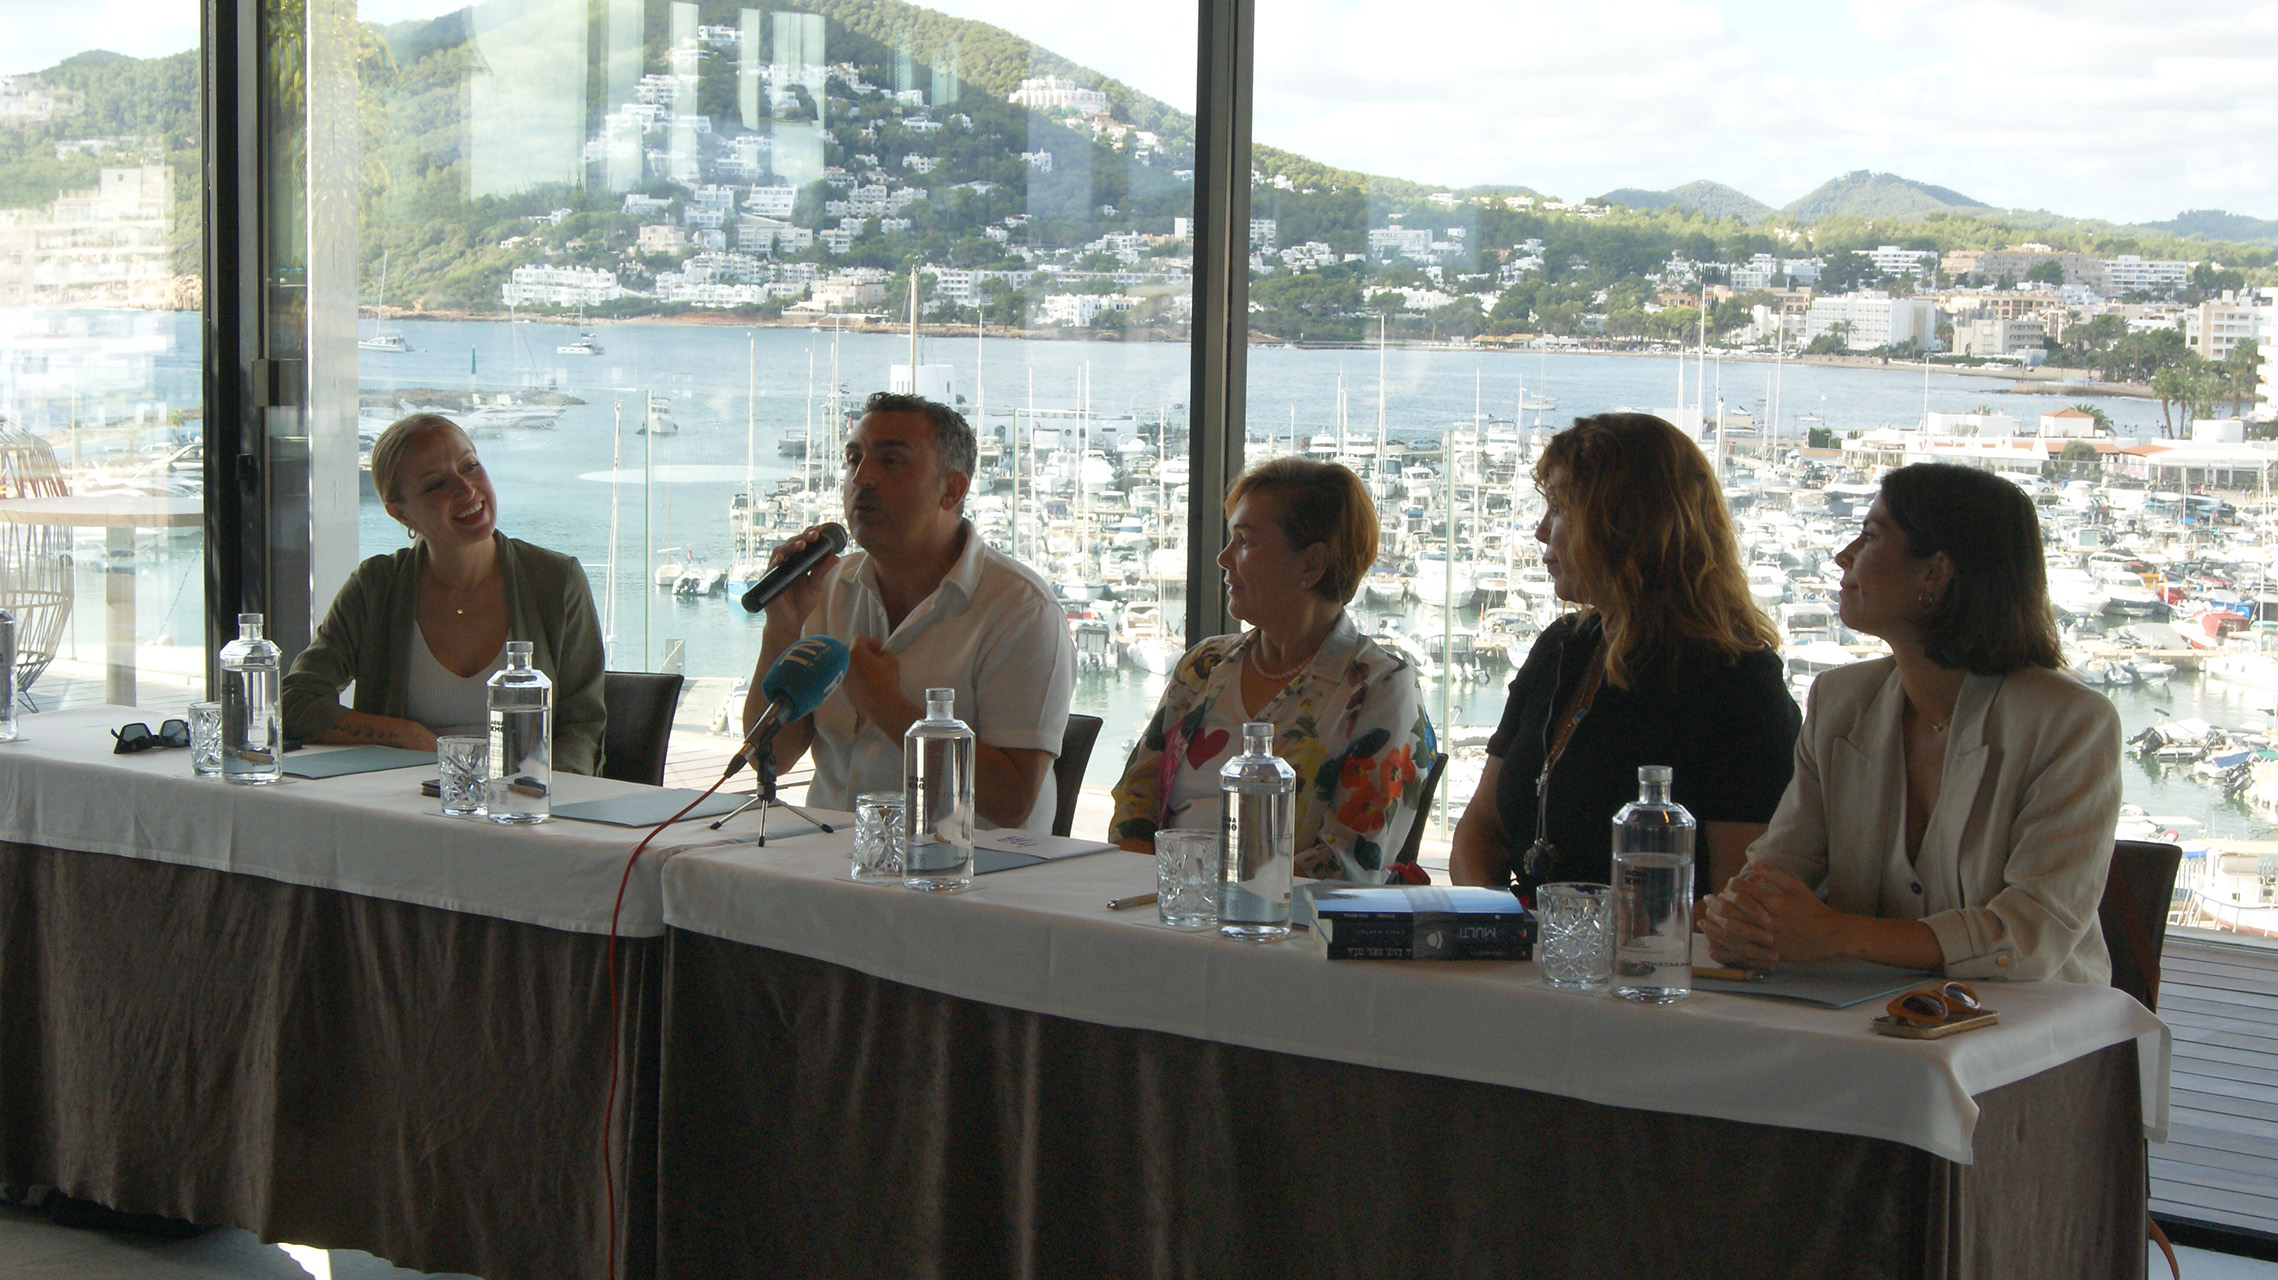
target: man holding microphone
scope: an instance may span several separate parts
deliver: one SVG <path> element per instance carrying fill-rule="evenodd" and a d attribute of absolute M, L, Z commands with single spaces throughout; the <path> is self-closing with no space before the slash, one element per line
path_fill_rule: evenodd
<path fill-rule="evenodd" d="M 1063 609 L 1040 575 L 989 546 L 961 512 L 978 453 L 973 429 L 953 408 L 915 396 L 876 392 L 846 442 L 842 499 L 846 523 L 858 552 L 820 556 L 812 569 L 766 598 L 763 643 L 744 706 L 747 726 L 766 708 L 761 681 L 784 650 L 806 635 L 827 634 L 850 646 L 845 680 L 811 717 L 783 725 L 771 747 L 777 769 L 787 769 L 811 748 L 816 774 L 806 799 L 817 807 L 851 811 L 856 794 L 902 787 L 903 735 L 924 713 L 924 689 L 953 688 L 957 715 L 975 731 L 975 802 L 980 825 L 1049 832 L 1055 815 L 1050 768 L 1062 744 L 1076 663 Z M 774 551 L 771 566 L 794 565 L 837 529 L 811 528 Z M 750 608 L 777 577 L 773 571 L 745 601 Z"/>

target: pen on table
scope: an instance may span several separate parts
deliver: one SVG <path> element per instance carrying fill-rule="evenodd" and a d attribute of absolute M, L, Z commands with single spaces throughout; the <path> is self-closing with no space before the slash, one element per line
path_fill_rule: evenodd
<path fill-rule="evenodd" d="M 1695 966 L 1692 971 L 1695 978 L 1735 981 L 1754 981 L 1761 980 L 1768 976 L 1765 970 Z"/>
<path fill-rule="evenodd" d="M 1143 894 L 1111 900 L 1106 905 L 1106 910 L 1119 911 L 1146 905 L 1156 902 L 1158 894 L 1151 892 Z"/>

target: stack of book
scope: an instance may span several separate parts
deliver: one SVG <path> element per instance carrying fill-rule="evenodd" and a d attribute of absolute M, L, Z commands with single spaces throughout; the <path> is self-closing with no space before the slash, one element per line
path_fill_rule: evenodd
<path fill-rule="evenodd" d="M 1534 915 L 1509 891 L 1473 887 L 1323 885 L 1307 887 L 1311 900 L 1312 934 L 1323 957 L 1338 959 L 1531 960 L 1537 927 Z"/>

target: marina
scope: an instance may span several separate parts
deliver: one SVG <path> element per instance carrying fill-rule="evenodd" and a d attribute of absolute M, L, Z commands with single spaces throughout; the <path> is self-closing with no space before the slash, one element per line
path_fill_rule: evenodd
<path fill-rule="evenodd" d="M 1539 560 L 1531 461 L 1547 437 L 1576 414 L 1637 407 L 1695 427 L 1723 475 L 1757 600 L 1780 625 L 1798 700 L 1819 672 L 1874 652 L 1835 618 L 1833 561 L 1875 489 L 1866 451 L 1806 447 L 1802 432 L 1905 432 L 1928 412 L 1969 413 L 1993 397 L 2019 419 L 2069 406 L 2071 398 L 2010 393 L 1962 374 L 1642 356 L 1365 345 L 1346 349 L 1257 348 L 1251 352 L 1247 461 L 1296 453 L 1341 461 L 1362 476 L 1380 503 L 1382 551 L 1351 607 L 1363 627 L 1414 664 L 1452 757 L 1441 810 L 1457 813 L 1475 785 L 1512 673 L 1559 607 Z M 403 321 L 409 351 L 367 353 L 359 371 L 363 445 L 404 411 L 443 411 L 477 436 L 514 535 L 578 555 L 593 576 L 614 667 L 684 670 L 694 709 L 725 734 L 761 630 L 735 603 L 780 540 L 839 513 L 835 459 L 844 427 L 868 391 L 910 379 L 908 335 L 777 328 Z M 2161 491 L 2070 463 L 2013 475 L 2043 513 L 2052 585 L 2074 671 L 2112 696 L 2134 742 L 2158 741 L 2129 759 L 2126 834 L 2174 835 L 2191 853 L 2177 910 L 2219 928 L 2278 933 L 2267 906 L 2278 899 L 2278 650 L 2262 651 L 2278 616 L 2269 547 L 2276 524 L 2261 493 Z M 1187 582 L 1187 350 L 1174 344 L 1056 342 L 927 336 L 916 359 L 919 387 L 961 406 L 980 433 L 980 460 L 966 510 L 984 536 L 1041 572 L 1063 598 L 1080 665 L 1076 708 L 1109 719 L 1087 781 L 1110 784 L 1180 651 Z M 48 437 L 75 491 L 197 494 L 203 471 L 194 429 L 121 395 L 89 396 L 74 434 L 67 403 L 23 401 L 6 413 Z M 142 644 L 190 643 L 198 624 L 196 535 L 146 531 L 136 541 Z M 79 601 L 59 646 L 99 653 L 103 567 L 117 558 L 93 530 L 73 544 Z M 196 403 L 194 323 L 162 335 L 178 347 L 141 370 L 143 400 Z M 401 532 L 367 491 L 359 518 L 365 556 L 400 544 Z M 2157 407 L 2118 397 L 2104 403 L 2123 438 L 2157 434 Z"/>

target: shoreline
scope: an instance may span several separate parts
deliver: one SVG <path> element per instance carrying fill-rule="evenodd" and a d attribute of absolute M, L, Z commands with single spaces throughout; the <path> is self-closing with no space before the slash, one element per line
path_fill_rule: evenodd
<path fill-rule="evenodd" d="M 2103 383 L 2089 370 L 2055 366 L 1997 366 L 1930 363 L 1930 371 L 2010 382 L 1995 394 L 2106 396 L 2156 400 L 2148 383 Z M 869 318 L 878 313 L 830 313 L 849 322 L 838 326 L 824 326 L 822 317 L 739 317 L 713 311 L 613 318 L 587 317 L 583 325 L 697 326 L 718 328 L 827 329 L 862 335 L 907 335 L 911 325 Z M 1187 337 L 1158 330 L 1134 331 L 980 326 L 981 336 L 1044 342 L 1073 341 L 1188 343 Z M 1385 341 L 1387 350 L 1466 351 L 1519 355 L 1536 354 L 1541 350 L 1491 338 L 1431 340 L 1401 339 Z M 467 322 L 525 321 L 579 328 L 577 319 L 551 316 L 513 317 L 491 313 L 391 310 L 383 319 Z M 1923 362 L 1868 356 L 1794 354 L 1783 362 L 1830 368 L 1922 370 Z M 1365 352 L 1379 345 L 1368 341 L 1289 341 L 1252 331 L 1246 342 L 1251 348 Z M 1646 350 L 1579 346 L 1556 348 L 1557 354 L 1625 358 L 1699 358 L 1696 351 Z M 921 321 L 915 327 L 919 337 L 959 337 L 974 334 L 975 326 Z M 1713 353 L 1718 361 L 1753 364 L 1782 362 L 1763 352 L 1726 349 Z"/>

